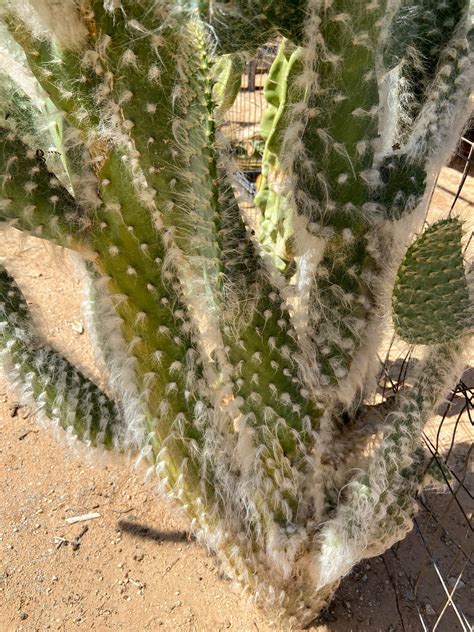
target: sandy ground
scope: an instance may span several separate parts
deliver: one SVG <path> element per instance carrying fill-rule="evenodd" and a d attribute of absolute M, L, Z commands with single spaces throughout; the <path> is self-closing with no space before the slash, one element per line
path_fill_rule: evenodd
<path fill-rule="evenodd" d="M 0 632 L 53 630 L 140 631 L 164 630 L 262 632 L 276 629 L 221 577 L 213 558 L 187 535 L 187 521 L 155 494 L 153 488 L 131 464 L 87 456 L 52 437 L 49 430 L 37 425 L 33 412 L 19 405 L 4 383 L 0 385 Z M 415 530 L 404 542 L 382 556 L 363 563 L 344 580 L 333 604 L 313 629 L 322 632 L 406 632 L 423 630 L 417 608 L 429 626 L 433 626 L 447 598 Z M 17 231 L 9 230 L 1 234 L 0 255 L 21 286 L 45 336 L 72 360 L 82 365 L 91 375 L 95 374 L 90 346 L 82 327 L 80 311 L 81 289 L 71 260 L 34 239 L 20 239 Z M 439 530 L 426 512 L 418 520 L 432 538 L 431 543 L 445 579 L 451 588 L 459 572 L 463 574 L 454 599 L 472 622 L 474 589 L 469 587 L 468 569 L 459 550 L 468 548 L 466 524 L 459 516 L 449 494 L 424 499 L 443 517 L 443 530 Z M 447 210 L 461 175 L 446 169 L 434 200 L 434 209 Z M 466 474 L 466 453 L 473 436 L 465 419 L 459 426 L 453 458 L 459 458 L 459 472 Z M 463 629 L 450 606 L 437 629 L 441 632 L 451 632 Z M 93 512 L 99 517 L 72 525 L 66 519 Z M 474 199 L 472 180 L 460 203 L 469 210 L 469 199 Z M 467 508 L 468 497 L 459 496 L 460 503 Z"/>

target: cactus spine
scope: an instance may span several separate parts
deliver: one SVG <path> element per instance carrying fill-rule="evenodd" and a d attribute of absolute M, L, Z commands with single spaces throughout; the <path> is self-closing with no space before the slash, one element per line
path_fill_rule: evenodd
<path fill-rule="evenodd" d="M 77 438 L 96 446 L 137 452 L 159 478 L 161 489 L 186 508 L 195 530 L 216 553 L 228 575 L 247 587 L 263 606 L 300 623 L 308 623 L 329 600 L 343 575 L 360 559 L 377 554 L 404 536 L 411 524 L 416 494 L 422 484 L 420 434 L 440 396 L 462 368 L 462 348 L 472 326 L 472 297 L 462 252 L 462 225 L 455 217 L 434 226 L 407 248 L 419 228 L 434 179 L 468 117 L 472 69 L 473 8 L 468 0 L 446 3 L 427 0 L 337 0 L 192 2 L 172 1 L 27 0 L 21 12 L 11 0 L 1 0 L 2 33 L 9 47 L 0 60 L 0 176 L 0 220 L 77 252 L 87 263 L 90 325 L 109 377 L 108 395 L 38 338 L 17 285 L 5 269 L 0 272 L 0 334 L 3 366 L 15 386 L 46 415 Z M 262 215 L 259 239 L 254 239 L 242 213 L 235 170 L 221 126 L 225 112 L 235 97 L 238 73 L 245 56 L 275 34 L 284 37 L 265 89 L 269 107 L 262 124 L 265 141 L 262 185 L 255 202 Z M 392 313 L 398 335 L 410 342 L 427 345 L 424 362 L 413 376 L 413 386 L 376 414 L 366 403 L 373 393 L 378 344 Z M 411 13 L 424 16 L 413 28 L 402 28 Z M 60 157 L 53 162 L 45 152 L 46 144 L 55 146 Z M 413 71 L 423 66 L 423 82 L 413 87 Z M 436 296 L 426 298 L 425 286 L 436 283 Z"/>

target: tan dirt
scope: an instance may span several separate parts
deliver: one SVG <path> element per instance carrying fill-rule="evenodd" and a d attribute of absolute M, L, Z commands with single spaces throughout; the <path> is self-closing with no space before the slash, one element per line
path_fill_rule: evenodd
<path fill-rule="evenodd" d="M 118 459 L 85 458 L 84 452 L 57 441 L 49 430 L 38 425 L 32 412 L 19 404 L 4 382 L 0 382 L 0 632 L 58 630 L 68 632 L 76 630 L 150 632 L 165 630 L 199 632 L 233 630 L 237 632 L 265 632 L 276 629 L 221 577 L 213 557 L 187 536 L 188 521 L 155 495 L 152 484 L 143 482 L 143 473 Z M 378 558 L 364 562 L 345 579 L 329 611 L 312 630 L 323 632 L 408 632 L 422 630 L 416 606 L 421 607 L 424 620 L 433 625 L 446 597 L 422 551 L 420 541 L 413 533 L 400 546 Z M 81 288 L 70 257 L 33 238 L 21 238 L 14 229 L 1 232 L 0 255 L 18 281 L 46 338 L 91 375 L 96 375 L 87 334 L 82 332 Z M 433 206 L 446 212 L 460 176 L 455 170 L 445 170 Z M 450 608 L 437 630 L 451 632 L 462 629 Z M 469 617 L 469 587 L 464 577 L 464 586 L 458 589 L 456 597 Z M 472 439 L 466 423 L 458 436 L 460 459 Z M 454 521 L 449 528 L 459 542 L 467 535 L 463 523 Z M 95 519 L 70 525 L 65 519 L 93 512 L 100 515 Z M 463 193 L 465 211 L 474 197 L 473 179 Z M 448 505 L 446 521 L 451 511 L 449 494 L 432 503 L 438 507 Z M 440 557 L 450 555 L 457 542 L 440 545 Z M 407 578 L 421 577 L 415 598 Z"/>

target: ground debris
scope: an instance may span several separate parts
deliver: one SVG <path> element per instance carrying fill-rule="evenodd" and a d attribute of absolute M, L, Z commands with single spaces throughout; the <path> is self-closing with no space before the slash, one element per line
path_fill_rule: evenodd
<path fill-rule="evenodd" d="M 97 513 L 87 513 L 89 514 L 85 514 L 77 516 L 70 517 L 65 519 L 65 521 L 69 524 L 74 524 L 85 521 L 90 520 L 96 519 L 101 517 L 101 514 Z"/>
<path fill-rule="evenodd" d="M 80 533 L 71 541 L 71 546 L 73 551 L 75 551 L 79 548 L 81 543 L 81 539 L 89 529 L 87 525 L 82 528 L 82 529 Z"/>

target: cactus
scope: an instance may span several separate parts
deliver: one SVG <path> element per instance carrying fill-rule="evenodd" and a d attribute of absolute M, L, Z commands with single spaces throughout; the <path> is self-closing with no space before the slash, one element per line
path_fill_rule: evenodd
<path fill-rule="evenodd" d="M 435 224 L 425 231 L 423 235 L 410 246 L 397 276 L 393 294 L 393 311 L 396 329 L 401 337 L 407 341 L 416 344 L 438 344 L 454 340 L 465 333 L 472 326 L 468 285 L 464 271 L 461 244 L 462 226 L 457 219 L 448 219 Z M 438 265 L 440 256 L 444 258 L 442 266 Z"/>
<path fill-rule="evenodd" d="M 271 2 L 164 0 L 25 0 L 0 2 L 4 47 L 0 52 L 0 221 L 79 253 L 88 279 L 87 317 L 107 385 L 104 392 L 63 356 L 40 340 L 19 289 L 6 269 L 0 269 L 0 335 L 2 364 L 13 385 L 43 416 L 89 446 L 134 453 L 159 478 L 160 490 L 185 508 L 194 530 L 214 551 L 227 575 L 241 584 L 268 611 L 305 626 L 329 602 L 342 577 L 360 560 L 384 551 L 408 532 L 426 469 L 421 444 L 422 427 L 463 366 L 463 350 L 472 329 L 472 299 L 459 219 L 452 217 L 418 235 L 437 172 L 450 154 L 471 110 L 473 10 L 470 0 L 448 3 L 419 0 L 308 0 Z M 284 38 L 264 90 L 269 106 L 261 125 L 265 136 L 262 185 L 255 202 L 262 215 L 257 237 L 249 225 L 223 122 L 236 93 L 241 64 L 256 47 L 278 34 Z M 399 337 L 422 347 L 423 357 L 406 388 L 389 401 L 373 406 L 378 347 L 391 317 Z M 423 82 L 412 88 L 417 59 L 423 67 Z M 424 16 L 408 29 L 403 28 L 411 14 Z"/>

